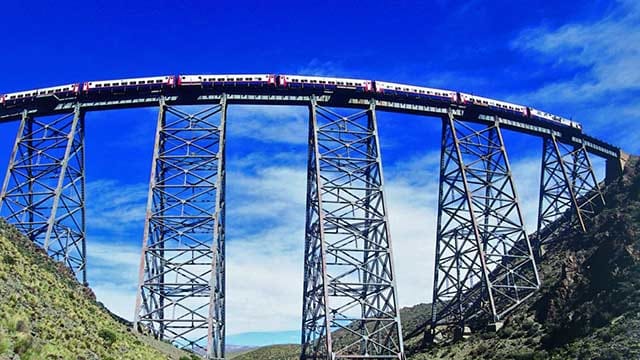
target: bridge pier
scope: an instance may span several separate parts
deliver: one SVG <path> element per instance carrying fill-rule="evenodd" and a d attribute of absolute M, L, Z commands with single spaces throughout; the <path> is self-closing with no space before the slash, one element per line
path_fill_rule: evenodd
<path fill-rule="evenodd" d="M 539 288 L 540 282 L 531 246 L 524 227 L 524 223 L 506 151 L 498 121 L 485 125 L 467 123 L 456 118 L 451 110 L 443 120 L 437 238 L 431 328 L 441 325 L 453 325 L 463 329 L 468 321 L 481 316 L 488 316 L 488 321 L 497 322 L 531 295 Z"/>
<path fill-rule="evenodd" d="M 224 359 L 225 310 L 225 130 L 227 103 L 224 95 L 219 104 L 196 110 L 190 113 L 168 105 L 161 99 L 160 104 L 150 182 L 139 277 L 139 289 L 136 303 L 134 329 L 144 328 L 158 338 L 172 342 L 176 346 L 206 354 L 209 359 Z"/>
<path fill-rule="evenodd" d="M 310 106 L 308 176 L 301 359 L 405 359 L 398 304 L 390 234 L 383 188 L 383 179 L 374 100 L 367 109 L 345 117 L 318 105 L 313 97 Z"/>
<path fill-rule="evenodd" d="M 84 113 L 77 104 L 70 113 L 59 116 L 34 117 L 25 110 L 22 115 L 15 143 L 0 195 L 0 214 L 29 238 L 44 249 L 54 260 L 62 262 L 69 267 L 79 280 L 86 284 L 85 194 Z"/>
<path fill-rule="evenodd" d="M 542 247 L 549 242 L 559 223 L 569 220 L 582 231 L 586 232 L 598 208 L 604 206 L 605 200 L 596 177 L 587 151 L 584 145 L 567 145 L 560 142 L 554 134 L 543 139 L 542 163 L 539 204 L 538 225 L 536 243 L 536 249 L 542 252 Z"/>

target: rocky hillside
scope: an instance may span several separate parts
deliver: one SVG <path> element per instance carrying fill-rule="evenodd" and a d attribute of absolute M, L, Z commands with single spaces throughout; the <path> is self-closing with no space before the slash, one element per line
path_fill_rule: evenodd
<path fill-rule="evenodd" d="M 33 245 L 30 241 L 0 219 L 0 360 L 55 359 L 191 359 L 190 354 L 176 349 L 169 345 L 146 337 L 131 333 L 130 329 L 120 323 L 96 301 L 91 291 L 78 283 L 70 272 L 64 266 L 49 259 L 43 251 Z"/>
<path fill-rule="evenodd" d="M 594 223 L 586 234 L 566 226 L 559 230 L 556 244 L 548 248 L 539 266 L 543 283 L 541 291 L 506 320 L 503 328 L 498 331 L 480 331 L 456 343 L 425 347 L 420 336 L 405 340 L 409 360 L 444 359 L 611 359 L 640 359 L 640 163 L 637 157 L 632 157 L 623 176 L 605 189 L 606 206 L 596 217 Z M 288 345 L 271 347 L 242 355 L 237 360 L 277 359 L 295 360 L 299 353 L 298 347 Z M 418 305 L 401 311 L 405 336 L 413 331 L 430 313 L 429 305 Z M 261 350 L 280 357 L 267 357 Z"/>
<path fill-rule="evenodd" d="M 556 243 L 544 254 L 540 267 L 543 284 L 540 294 L 506 320 L 504 328 L 497 332 L 484 331 L 473 335 L 467 339 L 451 345 L 443 345 L 427 350 L 421 349 L 418 339 L 409 339 L 410 359 L 467 359 L 471 358 L 490 359 L 640 359 L 640 163 L 635 156 L 629 163 L 623 176 L 605 189 L 606 206 L 596 217 L 594 223 L 586 234 L 571 228 L 564 228 L 559 232 Z"/>

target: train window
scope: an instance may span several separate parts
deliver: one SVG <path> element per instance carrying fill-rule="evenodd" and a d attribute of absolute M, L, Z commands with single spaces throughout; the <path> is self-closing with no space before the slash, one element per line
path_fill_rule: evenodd
<path fill-rule="evenodd" d="M 323 80 L 320 80 L 319 83 L 324 84 L 327 82 Z"/>
<path fill-rule="evenodd" d="M 21 94 L 16 97 L 21 98 L 24 96 Z"/>
<path fill-rule="evenodd" d="M 98 88 L 102 87 L 102 85 L 100 84 L 96 84 L 95 87 Z"/>
<path fill-rule="evenodd" d="M 48 92 L 49 94 L 53 92 L 54 91 L 50 90 Z"/>
<path fill-rule="evenodd" d="M 330 81 L 327 83 L 331 84 L 335 84 L 335 81 Z"/>
<path fill-rule="evenodd" d="M 253 79 L 251 78 L 245 78 L 245 80 L 250 81 Z"/>
<path fill-rule="evenodd" d="M 162 83 L 162 80 L 156 80 L 156 83 Z"/>

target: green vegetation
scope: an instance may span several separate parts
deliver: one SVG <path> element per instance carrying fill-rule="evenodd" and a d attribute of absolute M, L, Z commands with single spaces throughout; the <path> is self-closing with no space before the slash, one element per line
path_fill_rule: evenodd
<path fill-rule="evenodd" d="M 252 360 L 256 359 L 265 360 L 299 360 L 299 345 L 293 345 L 289 344 L 287 345 L 278 345 L 263 347 L 247 353 L 231 358 L 234 360 Z"/>
<path fill-rule="evenodd" d="M 192 359 L 189 354 L 150 338 L 132 333 L 129 328 L 115 320 L 95 299 L 91 291 L 78 283 L 66 267 L 49 259 L 44 252 L 35 246 L 13 228 L 0 219 L 0 360 L 18 359 L 22 360 L 57 359 L 178 359 L 182 356 Z"/>

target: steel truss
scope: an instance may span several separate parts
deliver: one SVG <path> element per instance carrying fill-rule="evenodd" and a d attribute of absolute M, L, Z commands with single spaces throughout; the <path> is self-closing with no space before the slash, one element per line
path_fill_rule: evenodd
<path fill-rule="evenodd" d="M 340 115 L 329 109 L 317 105 L 316 99 L 312 97 L 310 110 L 308 179 L 302 337 L 302 359 L 404 359 L 402 335 L 397 297 L 389 227 L 383 189 L 383 178 L 375 111 L 375 102 L 371 102 L 369 109 L 347 116 Z"/>
<path fill-rule="evenodd" d="M 572 146 L 561 143 L 552 135 L 543 139 L 542 161 L 537 239 L 537 248 L 551 241 L 556 225 L 568 220 L 585 233 L 597 210 L 606 203 L 597 180 L 585 146 Z"/>
<path fill-rule="evenodd" d="M 200 107 L 192 113 L 168 105 L 161 98 L 158 119 L 140 268 L 139 288 L 135 314 L 135 329 L 144 328 L 159 339 L 171 341 L 174 345 L 200 353 L 206 352 L 209 359 L 224 359 L 225 309 L 225 148 L 226 97 L 222 97 L 219 104 L 204 108 Z"/>
<path fill-rule="evenodd" d="M 23 112 L 17 136 L 0 196 L 0 214 L 38 245 L 45 249 L 52 258 L 67 265 L 82 282 L 86 283 L 85 201 L 84 112 L 76 105 L 72 113 L 56 117 L 33 117 Z"/>
<path fill-rule="evenodd" d="M 500 128 L 498 122 L 482 127 L 460 121 L 450 112 L 443 120 L 436 258 L 432 312 L 432 330 L 439 325 L 453 325 L 463 327 L 467 321 L 484 314 L 489 315 L 491 321 L 497 322 L 536 291 L 540 283 L 532 250 L 525 228 Z"/>

